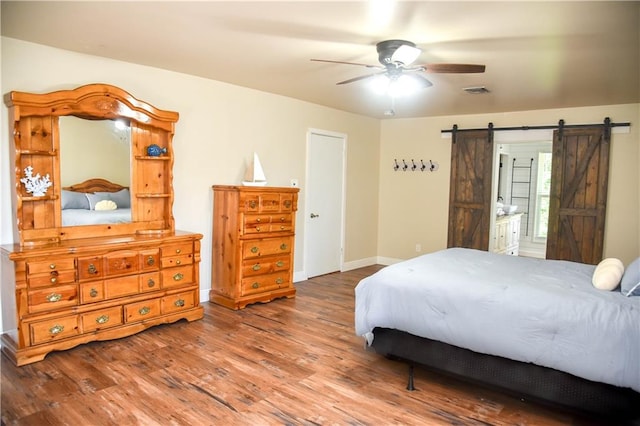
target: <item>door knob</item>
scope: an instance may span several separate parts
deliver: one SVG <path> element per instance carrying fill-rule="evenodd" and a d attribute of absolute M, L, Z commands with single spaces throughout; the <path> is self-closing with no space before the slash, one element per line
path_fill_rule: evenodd
<path fill-rule="evenodd" d="M 319 217 L 319 214 L 317 214 L 311 213 L 310 217 L 312 218 L 316 218 Z"/>

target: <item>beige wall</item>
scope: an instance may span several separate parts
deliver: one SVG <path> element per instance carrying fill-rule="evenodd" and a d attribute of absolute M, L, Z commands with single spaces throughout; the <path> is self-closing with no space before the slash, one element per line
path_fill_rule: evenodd
<path fill-rule="evenodd" d="M 640 176 L 638 170 L 640 155 L 640 104 L 632 104 L 568 109 L 412 119 L 383 121 L 381 132 L 378 255 L 387 262 L 416 256 L 415 244 L 421 244 L 423 253 L 446 248 L 450 162 L 450 140 L 441 138 L 441 130 L 450 129 L 455 123 L 460 128 L 485 128 L 490 121 L 497 127 L 556 124 L 561 118 L 568 124 L 600 123 L 608 116 L 615 122 L 630 122 L 629 133 L 615 133 L 612 139 L 604 253 L 606 257 L 619 257 L 626 263 L 640 255 Z M 435 173 L 419 172 L 394 172 L 392 166 L 394 159 L 429 159 L 440 162 L 440 169 Z"/>
<path fill-rule="evenodd" d="M 174 186 L 175 194 L 174 213 L 177 229 L 202 233 L 201 289 L 210 289 L 211 266 L 212 184 L 239 184 L 243 176 L 245 165 L 252 157 L 254 151 L 258 152 L 270 186 L 289 186 L 291 178 L 298 178 L 301 187 L 294 268 L 296 276 L 303 276 L 306 139 L 308 129 L 327 130 L 347 135 L 347 182 L 345 261 L 376 258 L 377 240 L 379 121 L 372 119 L 292 99 L 188 75 L 56 49 L 8 38 L 2 38 L 2 94 L 13 90 L 43 93 L 93 83 L 108 83 L 119 87 L 159 108 L 178 111 L 180 115 L 174 140 Z M 0 244 L 12 242 L 11 198 L 9 154 L 9 133 L 6 125 L 2 125 L 2 141 L 0 155 Z M 7 108 L 3 105 L 1 123 L 7 123 Z"/>

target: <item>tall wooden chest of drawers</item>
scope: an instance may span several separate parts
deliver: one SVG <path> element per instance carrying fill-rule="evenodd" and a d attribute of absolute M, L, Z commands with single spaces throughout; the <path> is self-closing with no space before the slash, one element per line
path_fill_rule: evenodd
<path fill-rule="evenodd" d="M 210 301 L 233 309 L 242 309 L 248 304 L 259 302 L 267 302 L 277 298 L 286 297 L 291 298 L 295 296 L 295 288 L 293 284 L 293 257 L 294 251 L 295 217 L 297 209 L 298 188 L 235 186 L 214 185 L 213 205 L 212 278 Z"/>
<path fill-rule="evenodd" d="M 134 334 L 155 325 L 174 322 L 184 318 L 191 321 L 203 318 L 203 308 L 199 302 L 199 271 L 201 234 L 177 232 L 171 235 L 136 235 L 117 237 L 103 237 L 64 241 L 37 247 L 4 246 L 0 249 L 2 265 L 2 301 L 3 327 L 8 331 L 2 335 L 2 351 L 18 366 L 42 360 L 51 351 L 68 349 L 89 341 L 116 339 Z"/>

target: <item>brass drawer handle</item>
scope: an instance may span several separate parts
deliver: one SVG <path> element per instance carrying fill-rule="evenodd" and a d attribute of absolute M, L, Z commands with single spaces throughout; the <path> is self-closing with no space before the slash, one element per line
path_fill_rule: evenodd
<path fill-rule="evenodd" d="M 91 288 L 90 292 L 90 296 L 92 297 L 96 297 L 98 296 L 98 292 L 97 289 L 93 288 Z"/>
<path fill-rule="evenodd" d="M 176 260 L 176 265 L 180 265 L 181 264 L 181 260 Z"/>
<path fill-rule="evenodd" d="M 283 230 L 285 229 L 285 226 L 283 225 L 281 225 L 280 229 Z"/>
<path fill-rule="evenodd" d="M 179 281 L 183 279 L 184 277 L 185 276 L 181 273 L 177 273 L 173 276 L 173 280 L 175 281 Z"/>
<path fill-rule="evenodd" d="M 261 228 L 258 226 L 257 228 L 256 226 L 256 231 L 259 232 L 260 232 Z"/>
<path fill-rule="evenodd" d="M 258 263 L 256 264 L 252 267 L 253 271 L 259 271 L 261 268 L 260 264 Z"/>
<path fill-rule="evenodd" d="M 282 222 L 286 221 L 285 220 L 285 217 L 281 217 L 280 220 Z"/>
<path fill-rule="evenodd" d="M 259 248 L 255 246 L 251 248 L 250 251 L 255 254 L 256 253 L 259 251 Z"/>
<path fill-rule="evenodd" d="M 153 256 L 148 256 L 147 263 L 148 266 L 153 266 L 155 262 L 155 258 L 154 260 Z"/>
<path fill-rule="evenodd" d="M 54 269 L 56 268 L 56 264 L 54 263 L 52 263 L 49 265 L 50 269 Z"/>
<path fill-rule="evenodd" d="M 282 261 L 277 261 L 276 264 L 277 267 L 282 267 L 284 266 L 284 262 Z"/>
<path fill-rule="evenodd" d="M 259 284 L 258 282 L 254 282 L 252 285 L 252 288 L 255 289 L 259 288 Z"/>
<path fill-rule="evenodd" d="M 92 263 L 93 264 L 89 264 L 88 269 L 88 273 L 91 274 L 97 274 L 98 272 L 96 266 Z"/>
<path fill-rule="evenodd" d="M 285 200 L 284 203 L 284 204 L 286 208 L 290 208 L 292 204 L 293 203 L 289 200 Z"/>
<path fill-rule="evenodd" d="M 57 278 L 56 276 L 52 276 L 50 280 L 51 283 L 55 284 L 57 282 Z"/>
<path fill-rule="evenodd" d="M 180 254 L 181 253 L 181 249 L 177 249 L 175 250 L 176 254 Z"/>
<path fill-rule="evenodd" d="M 285 281 L 280 277 L 278 278 L 277 278 L 275 282 L 279 285 L 283 283 Z"/>
<path fill-rule="evenodd" d="M 178 307 L 184 307 L 185 305 L 185 301 L 182 299 L 177 299 L 174 303 L 175 306 Z"/>
<path fill-rule="evenodd" d="M 49 329 L 50 334 L 55 335 L 60 333 L 64 331 L 64 326 L 60 325 L 55 325 Z"/>
<path fill-rule="evenodd" d="M 147 286 L 150 288 L 154 287 L 155 285 L 155 281 L 151 278 L 149 278 L 147 282 Z"/>
<path fill-rule="evenodd" d="M 52 293 L 46 297 L 46 300 L 49 302 L 57 302 L 61 300 L 62 299 L 62 295 L 57 293 Z"/>
<path fill-rule="evenodd" d="M 253 200 L 249 202 L 249 205 L 251 209 L 254 209 L 256 206 L 256 201 Z"/>
<path fill-rule="evenodd" d="M 257 218 L 256 221 L 256 222 L 260 223 L 261 222 L 261 218 Z"/>
<path fill-rule="evenodd" d="M 146 307 L 143 307 L 138 311 L 140 315 L 145 315 L 149 314 L 151 310 L 150 308 L 145 306 Z"/>
<path fill-rule="evenodd" d="M 108 322 L 109 320 L 109 316 L 107 315 L 102 315 L 96 318 L 96 323 L 99 324 L 104 324 Z"/>
<path fill-rule="evenodd" d="M 287 248 L 287 244 L 283 243 L 282 245 L 281 243 L 280 249 L 282 250 L 286 250 Z"/>

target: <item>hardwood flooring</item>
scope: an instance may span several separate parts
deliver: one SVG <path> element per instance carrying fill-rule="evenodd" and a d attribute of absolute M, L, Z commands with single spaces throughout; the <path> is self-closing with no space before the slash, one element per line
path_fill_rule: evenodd
<path fill-rule="evenodd" d="M 331 274 L 298 283 L 296 299 L 280 299 L 267 304 L 251 305 L 237 312 L 204 301 L 205 319 L 190 323 L 186 321 L 155 327 L 133 336 L 113 341 L 89 343 L 67 351 L 49 354 L 44 361 L 17 368 L 3 355 L 1 362 L 1 419 L 5 425 L 389 425 L 594 425 L 593 421 L 515 399 L 508 396 L 419 369 L 415 373 L 416 392 L 406 391 L 407 366 L 365 350 L 362 339 L 354 335 L 354 288 L 359 280 L 380 268 L 374 266 L 348 272 Z"/>

